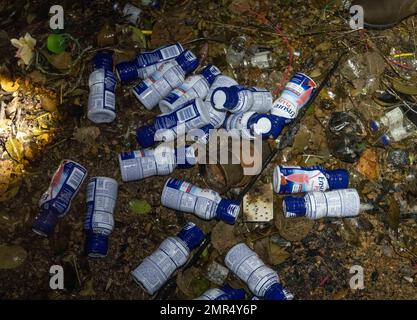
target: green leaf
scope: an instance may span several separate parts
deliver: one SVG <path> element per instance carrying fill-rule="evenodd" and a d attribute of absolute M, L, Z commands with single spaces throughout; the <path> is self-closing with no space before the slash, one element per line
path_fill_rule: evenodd
<path fill-rule="evenodd" d="M 129 202 L 129 204 L 130 208 L 133 213 L 138 214 L 140 215 L 149 213 L 152 209 L 151 205 L 145 200 L 134 199 Z"/>

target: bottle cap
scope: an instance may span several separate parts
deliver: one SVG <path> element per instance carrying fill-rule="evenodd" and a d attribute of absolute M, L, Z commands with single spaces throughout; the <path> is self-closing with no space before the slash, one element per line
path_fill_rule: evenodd
<path fill-rule="evenodd" d="M 306 206 L 304 197 L 288 196 L 284 197 L 283 206 L 284 213 L 287 218 L 292 217 L 302 217 L 306 216 Z"/>
<path fill-rule="evenodd" d="M 370 122 L 370 127 L 371 131 L 375 132 L 379 130 L 380 128 L 380 123 L 377 121 L 373 120 L 371 121 Z"/>
<path fill-rule="evenodd" d="M 391 144 L 391 140 L 389 136 L 385 134 L 386 135 L 381 136 L 380 140 L 379 141 L 383 146 L 387 146 Z"/>
<path fill-rule="evenodd" d="M 190 251 L 197 247 L 203 240 L 205 236 L 201 229 L 198 227 L 193 223 L 187 223 L 183 228 L 177 235 L 177 237 L 184 241 L 189 249 Z"/>
<path fill-rule="evenodd" d="M 238 201 L 230 200 L 226 199 L 222 199 L 219 203 L 216 210 L 217 218 L 229 224 L 235 224 L 236 221 L 240 211 L 240 202 Z"/>
<path fill-rule="evenodd" d="M 199 64 L 199 60 L 198 59 L 191 51 L 187 50 L 186 50 L 180 54 L 176 59 L 177 62 L 180 67 L 184 70 L 185 74 L 191 73 L 192 72 L 197 68 Z"/>
<path fill-rule="evenodd" d="M 209 64 L 203 69 L 201 73 L 207 81 L 211 87 L 217 76 L 221 74 L 221 71 L 215 66 L 211 64 Z"/>
<path fill-rule="evenodd" d="M 94 65 L 94 69 L 105 68 L 103 69 L 108 70 L 112 71 L 113 69 L 113 61 L 112 54 L 114 54 L 110 51 L 100 51 L 95 55 L 93 65 Z"/>
<path fill-rule="evenodd" d="M 277 283 L 275 283 L 266 291 L 264 296 L 265 300 L 281 300 L 279 301 L 286 300 L 291 300 L 293 299 L 293 295 L 284 289 L 281 284 Z"/>
<path fill-rule="evenodd" d="M 137 69 L 136 60 L 131 60 L 133 61 L 128 61 L 122 62 L 116 65 L 116 74 L 119 80 L 123 83 L 127 83 L 138 79 L 139 77 Z"/>
<path fill-rule="evenodd" d="M 86 236 L 85 250 L 87 255 L 90 257 L 104 257 L 107 255 L 108 249 L 108 236 L 107 236 L 89 231 Z"/>
<path fill-rule="evenodd" d="M 228 300 L 243 300 L 245 297 L 245 290 L 243 289 L 235 289 L 230 286 L 231 285 L 226 284 L 220 289 L 227 294 L 228 298 Z"/>
<path fill-rule="evenodd" d="M 154 139 L 156 131 L 153 125 L 146 125 L 141 127 L 136 130 L 136 137 L 137 141 L 143 148 L 147 148 L 153 146 L 155 143 L 155 139 Z"/>
<path fill-rule="evenodd" d="M 54 230 L 59 218 L 58 215 L 51 210 L 41 209 L 41 210 L 35 218 L 35 219 L 32 226 L 32 230 L 36 233 L 42 236 L 46 237 L 52 234 Z"/>
<path fill-rule="evenodd" d="M 328 178 L 329 188 L 330 190 L 341 189 L 347 189 L 349 185 L 349 172 L 346 170 L 342 169 L 338 169 L 336 170 L 328 171 L 326 174 L 327 180 Z"/>
<path fill-rule="evenodd" d="M 272 124 L 272 128 L 269 134 L 268 138 L 276 140 L 279 136 L 284 128 L 286 124 L 286 119 L 278 116 L 272 115 L 267 115 Z"/>

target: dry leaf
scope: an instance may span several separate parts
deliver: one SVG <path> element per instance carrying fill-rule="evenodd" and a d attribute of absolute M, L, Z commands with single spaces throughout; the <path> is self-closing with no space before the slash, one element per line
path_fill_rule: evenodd
<path fill-rule="evenodd" d="M 93 143 L 100 135 L 100 130 L 98 127 L 90 126 L 91 127 L 76 128 L 73 135 L 74 139 L 78 141 L 79 142 L 87 144 Z"/>
<path fill-rule="evenodd" d="M 361 157 L 357 165 L 357 169 L 359 173 L 360 173 L 366 177 L 370 180 L 374 180 L 378 178 L 380 170 L 378 160 L 378 155 L 376 151 L 370 149 L 366 149 L 361 156 Z"/>
<path fill-rule="evenodd" d="M 228 249 L 240 241 L 237 238 L 234 234 L 234 226 L 225 223 L 221 221 L 216 224 L 212 231 L 211 241 L 214 248 L 221 254 L 225 253 Z"/>

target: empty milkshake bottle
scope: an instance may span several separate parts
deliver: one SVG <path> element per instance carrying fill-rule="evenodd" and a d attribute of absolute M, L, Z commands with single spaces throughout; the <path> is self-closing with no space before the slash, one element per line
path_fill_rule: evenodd
<path fill-rule="evenodd" d="M 160 289 L 172 275 L 175 271 L 186 263 L 190 255 L 190 252 L 200 244 L 204 238 L 203 232 L 193 223 L 188 223 L 176 236 L 170 237 L 163 241 L 157 250 L 153 252 L 150 256 L 146 257 L 138 267 L 132 271 L 132 275 L 136 283 L 138 283 L 148 294 L 152 295 Z"/>
<path fill-rule="evenodd" d="M 199 62 L 196 56 L 191 51 L 187 50 L 182 53 L 174 60 L 163 63 L 156 71 L 132 89 L 134 94 L 139 101 L 144 105 L 146 109 L 151 110 L 174 89 L 181 85 L 184 82 L 186 75 L 194 71 L 198 67 Z"/>

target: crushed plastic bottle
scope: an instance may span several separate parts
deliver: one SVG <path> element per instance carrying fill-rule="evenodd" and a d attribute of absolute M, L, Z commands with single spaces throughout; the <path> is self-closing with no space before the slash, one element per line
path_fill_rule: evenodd
<path fill-rule="evenodd" d="M 313 220 L 325 218 L 337 218 L 354 217 L 359 215 L 361 211 L 368 208 L 364 206 L 361 207 L 360 197 L 356 189 L 344 189 L 340 190 L 337 190 L 325 192 L 313 192 L 307 193 L 304 197 L 288 196 L 284 197 L 283 206 L 285 217 L 306 217 Z"/>
<path fill-rule="evenodd" d="M 52 234 L 59 218 L 61 218 L 67 214 L 70 208 L 72 200 L 74 199 L 87 175 L 87 170 L 81 165 L 71 160 L 63 160 L 52 178 L 49 188 L 42 196 L 39 202 L 40 210 L 33 223 L 32 230 L 36 233 L 43 236 L 48 236 Z"/>
<path fill-rule="evenodd" d="M 268 90 L 255 87 L 250 88 L 241 86 L 233 86 L 229 87 L 220 87 L 215 90 L 211 98 L 211 101 L 215 108 L 219 110 L 228 111 L 232 113 L 238 113 L 251 111 L 261 113 L 267 113 L 271 110 L 273 101 L 272 94 Z"/>
<path fill-rule="evenodd" d="M 84 228 L 86 235 L 85 249 L 88 256 L 98 258 L 107 256 L 108 246 L 108 238 L 114 228 L 114 218 L 113 216 L 116 205 L 118 189 L 118 184 L 116 180 L 106 177 L 94 177 L 90 179 L 87 188 L 87 195 L 86 199 L 87 205 L 87 212 L 84 224 Z"/>
<path fill-rule="evenodd" d="M 292 122 L 297 116 L 300 110 L 307 105 L 314 93 L 317 89 L 317 85 L 311 78 L 304 74 L 300 73 L 296 73 L 290 80 L 286 85 L 281 95 L 274 103 L 271 112 L 271 114 L 282 117 L 287 119 L 287 123 Z"/>
<path fill-rule="evenodd" d="M 90 92 L 88 99 L 88 111 L 87 115 L 88 119 L 95 123 L 111 123 L 116 117 L 116 105 L 115 92 L 117 83 L 113 73 L 113 62 L 112 53 L 108 51 L 102 51 L 97 53 L 94 59 L 94 71 L 90 74 L 89 81 Z"/>
<path fill-rule="evenodd" d="M 273 115 L 261 114 L 254 112 L 248 112 L 244 113 L 239 113 L 230 115 L 226 120 L 225 125 L 226 130 L 230 132 L 235 138 L 239 138 L 241 136 L 245 139 L 255 139 L 255 137 L 260 136 L 265 140 L 272 139 L 276 140 L 282 131 L 285 126 L 285 119 L 278 117 Z"/>
<path fill-rule="evenodd" d="M 198 98 L 183 105 L 169 113 L 157 116 L 153 123 L 154 124 L 144 126 L 137 129 L 136 134 L 137 141 L 142 147 L 146 148 L 150 147 L 156 143 L 156 141 L 173 141 L 178 136 L 186 133 L 190 130 L 196 128 L 200 128 L 210 123 L 210 115 L 203 101 L 199 98 Z"/>
<path fill-rule="evenodd" d="M 154 149 L 139 150 L 128 152 L 124 152 L 119 155 L 119 161 L 122 179 L 125 182 L 141 180 L 156 175 L 161 176 L 171 174 L 175 168 L 180 168 L 182 169 L 189 168 L 196 164 L 195 152 L 194 148 L 189 146 L 175 149 L 168 146 L 161 145 Z"/>
<path fill-rule="evenodd" d="M 293 300 L 293 295 L 283 288 L 279 281 L 279 276 L 275 271 L 264 264 L 257 254 L 253 251 L 244 243 L 240 243 L 231 248 L 225 256 L 225 265 L 244 282 L 247 284 L 250 290 L 255 296 L 268 300 Z"/>
<path fill-rule="evenodd" d="M 279 165 L 274 169 L 273 178 L 274 192 L 281 194 L 290 194 L 306 192 L 323 192 L 328 190 L 345 189 L 349 187 L 349 172 L 343 169 L 333 170 L 328 170 L 319 166 L 308 167 L 290 166 L 285 166 Z"/>
<path fill-rule="evenodd" d="M 138 25 L 142 14 L 142 10 L 138 7 L 128 2 L 123 5 L 120 1 L 113 3 L 113 10 L 114 10 L 124 17 L 128 22 L 134 25 Z"/>
<path fill-rule="evenodd" d="M 176 88 L 184 82 L 186 75 L 192 72 L 197 68 L 199 61 L 191 51 L 187 50 L 182 53 L 173 61 L 164 62 L 159 68 L 146 79 L 142 81 L 136 86 L 132 90 L 137 99 L 149 110 L 153 109 L 158 103 L 170 93 L 170 91 Z"/>
<path fill-rule="evenodd" d="M 130 61 L 122 62 L 116 65 L 116 75 L 119 80 L 123 83 L 127 83 L 139 79 L 146 79 L 160 67 L 164 62 L 171 61 L 178 57 L 185 50 L 180 43 L 176 43 L 161 47 L 149 52 L 144 52 L 140 54 L 134 59 Z"/>
<path fill-rule="evenodd" d="M 200 75 L 193 75 L 189 77 L 177 88 L 171 91 L 169 95 L 159 102 L 159 107 L 162 113 L 167 113 L 173 110 L 183 104 L 193 99 L 198 98 L 205 99 L 209 91 L 210 87 L 221 72 L 216 66 L 212 65 L 207 65 L 202 71 Z"/>
<path fill-rule="evenodd" d="M 242 63 L 245 57 L 246 53 L 246 44 L 247 40 L 245 36 L 240 36 L 231 40 L 229 46 L 226 50 L 226 59 L 228 63 L 232 68 L 236 68 L 240 66 Z"/>
<path fill-rule="evenodd" d="M 235 223 L 240 211 L 240 205 L 239 201 L 230 200 L 222 198 L 219 193 L 209 189 L 203 189 L 184 181 L 172 178 L 169 178 L 166 183 L 162 192 L 161 201 L 162 205 L 169 208 L 183 212 L 192 213 L 204 220 L 210 220 L 216 218 L 230 224 L 234 224 Z"/>
<path fill-rule="evenodd" d="M 215 289 L 210 289 L 204 293 L 199 297 L 194 299 L 195 300 L 215 300 L 219 301 L 224 300 L 243 300 L 245 297 L 245 293 L 244 289 L 235 289 L 233 288 L 229 285 L 224 285 L 221 289 L 213 288 Z"/>
<path fill-rule="evenodd" d="M 263 69 L 267 69 L 273 67 L 275 64 L 275 60 L 271 51 L 259 51 L 247 56 L 243 61 L 243 66 L 246 67 L 257 67 L 262 70 Z"/>
<path fill-rule="evenodd" d="M 190 252 L 200 244 L 204 238 L 203 232 L 193 223 L 188 223 L 176 236 L 168 238 L 162 242 L 158 249 L 149 256 L 145 258 L 139 266 L 131 272 L 136 283 L 142 287 L 148 294 L 152 295 L 158 291 L 177 269 L 186 263 L 190 255 Z"/>

